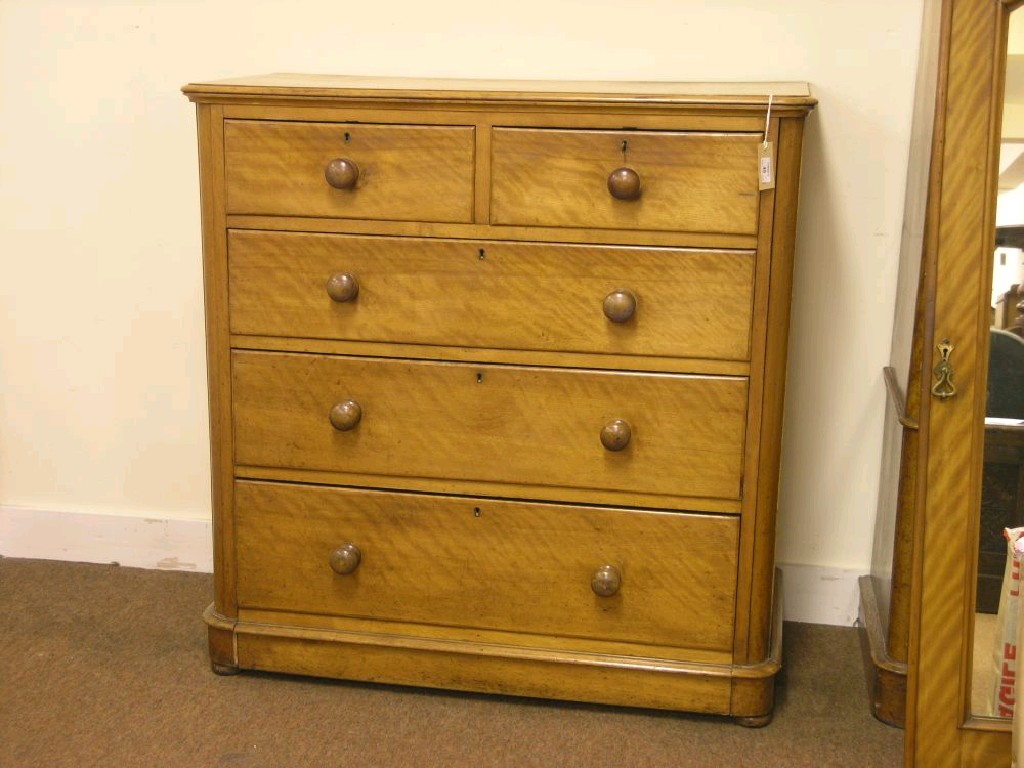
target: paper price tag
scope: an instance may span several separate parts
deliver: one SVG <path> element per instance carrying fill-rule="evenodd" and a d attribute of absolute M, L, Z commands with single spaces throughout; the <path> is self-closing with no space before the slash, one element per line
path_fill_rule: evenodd
<path fill-rule="evenodd" d="M 775 186 L 775 176 L 774 161 L 773 142 L 765 142 L 759 144 L 758 163 L 759 190 L 773 189 Z"/>

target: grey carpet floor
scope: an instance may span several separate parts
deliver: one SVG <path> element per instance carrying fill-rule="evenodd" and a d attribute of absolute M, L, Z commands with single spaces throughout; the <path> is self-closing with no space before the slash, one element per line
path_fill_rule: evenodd
<path fill-rule="evenodd" d="M 296 768 L 302 766 L 544 766 L 644 767 L 861 768 L 900 766 L 903 733 L 870 717 L 856 630 L 849 628 L 787 623 L 784 634 L 784 669 L 777 687 L 776 719 L 764 729 L 746 729 L 720 718 L 498 696 L 475 695 L 254 673 L 219 678 L 209 671 L 201 613 L 213 595 L 211 575 L 46 561 L 0 559 L 0 768 L 98 766 Z"/>

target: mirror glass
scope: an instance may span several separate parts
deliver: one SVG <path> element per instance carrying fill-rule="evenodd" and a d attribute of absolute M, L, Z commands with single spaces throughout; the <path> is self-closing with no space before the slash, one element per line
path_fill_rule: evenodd
<path fill-rule="evenodd" d="M 1008 554 L 1012 529 L 1024 526 L 1024 9 L 1011 13 L 1009 34 L 996 215 L 996 243 L 992 263 L 988 373 L 983 466 L 971 698 L 971 713 L 979 717 L 1011 718 L 1015 701 L 1016 629 L 1016 602 L 1020 583 L 1019 568 Z"/>

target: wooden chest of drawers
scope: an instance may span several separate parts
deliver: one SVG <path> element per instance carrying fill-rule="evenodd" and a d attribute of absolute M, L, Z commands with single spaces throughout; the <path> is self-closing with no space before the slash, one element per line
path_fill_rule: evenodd
<path fill-rule="evenodd" d="M 803 122 L 814 103 L 803 85 L 608 84 L 385 80 L 281 75 L 186 86 L 198 109 L 213 461 L 216 595 L 206 616 L 215 671 L 252 669 L 725 714 L 759 725 L 770 717 L 782 633 L 774 559 L 775 511 L 793 244 Z"/>

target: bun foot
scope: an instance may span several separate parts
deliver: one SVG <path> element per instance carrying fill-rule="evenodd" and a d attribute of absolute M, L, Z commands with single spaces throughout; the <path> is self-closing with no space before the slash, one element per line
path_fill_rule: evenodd
<path fill-rule="evenodd" d="M 773 713 L 769 712 L 768 714 L 757 716 L 739 717 L 733 718 L 738 725 L 749 728 L 760 728 L 769 724 L 773 718 Z"/>
<path fill-rule="evenodd" d="M 211 661 L 211 668 L 214 673 L 221 676 L 227 676 L 239 674 L 242 670 L 238 667 L 233 665 L 219 663 L 217 662 Z"/>

